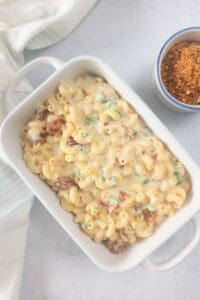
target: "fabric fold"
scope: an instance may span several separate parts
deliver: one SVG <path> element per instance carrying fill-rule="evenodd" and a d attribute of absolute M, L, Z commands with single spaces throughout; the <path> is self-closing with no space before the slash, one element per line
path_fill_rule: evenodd
<path fill-rule="evenodd" d="M 0 4 L 0 36 L 13 55 L 20 63 L 23 61 L 22 56 L 23 51 L 25 48 L 30 49 L 40 49 L 51 45 L 57 42 L 69 34 L 72 30 L 88 13 L 97 1 L 98 0 L 60 0 L 56 2 L 53 0 L 37 0 L 32 3 L 30 0 L 12 0 L 7 4 Z"/>

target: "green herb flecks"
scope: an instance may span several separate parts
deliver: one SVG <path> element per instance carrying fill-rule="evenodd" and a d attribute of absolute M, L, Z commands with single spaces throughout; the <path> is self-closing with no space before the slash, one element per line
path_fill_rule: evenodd
<path fill-rule="evenodd" d="M 144 135 L 147 136 L 151 134 L 152 134 L 152 130 L 148 127 L 145 127 L 141 130 Z"/>
<path fill-rule="evenodd" d="M 143 184 L 147 184 L 149 182 L 149 178 L 144 178 L 143 180 Z"/>
<path fill-rule="evenodd" d="M 178 185 L 182 183 L 183 181 L 183 177 L 180 173 L 180 172 L 176 170 L 175 169 L 174 174 L 176 177 L 177 181 L 176 185 Z"/>
<path fill-rule="evenodd" d="M 90 134 L 86 132 L 87 133 L 83 133 L 82 136 L 83 138 L 84 136 L 84 138 L 89 136 Z"/>
<path fill-rule="evenodd" d="M 87 230 L 88 228 L 88 223 L 86 222 L 84 222 L 81 226 L 83 230 Z"/>
<path fill-rule="evenodd" d="M 147 184 L 149 182 L 149 178 L 148 177 L 136 175 L 135 178 L 136 183 L 143 184 Z"/>
<path fill-rule="evenodd" d="M 109 198 L 109 201 L 111 204 L 116 206 L 119 205 L 120 201 L 117 197 L 111 195 Z"/>
<path fill-rule="evenodd" d="M 89 126 L 93 123 L 93 118 L 92 120 L 91 116 L 87 115 L 89 116 L 85 117 L 85 123 L 88 127 Z"/>
<path fill-rule="evenodd" d="M 93 113 L 88 114 L 85 118 L 84 120 L 86 125 L 89 126 L 95 125 L 98 120 L 99 117 L 97 113 L 95 112 L 91 112 Z"/>
<path fill-rule="evenodd" d="M 123 113 L 119 110 L 116 109 L 115 111 L 117 112 L 121 119 L 123 117 Z"/>
<path fill-rule="evenodd" d="M 113 99 L 108 99 L 107 103 L 105 104 L 107 108 L 111 108 L 113 105 L 116 105 L 116 101 L 113 97 Z"/>
<path fill-rule="evenodd" d="M 76 168 L 74 168 L 73 173 L 75 177 L 79 177 L 80 175 L 80 170 Z"/>
<path fill-rule="evenodd" d="M 37 112 L 42 112 L 45 108 L 43 104 L 39 104 L 37 107 Z"/>
<path fill-rule="evenodd" d="M 114 175 L 109 182 L 109 186 L 115 186 L 117 182 L 116 178 Z"/>
<path fill-rule="evenodd" d="M 107 103 L 109 101 L 107 97 L 103 92 L 99 92 L 96 96 L 96 100 L 101 103 Z"/>
<path fill-rule="evenodd" d="M 153 204 L 151 203 L 150 203 L 146 205 L 146 208 L 151 212 L 155 212 L 156 210 Z"/>
<path fill-rule="evenodd" d="M 85 146 L 86 145 L 77 145 L 77 147 L 80 151 L 84 151 L 86 149 Z"/>
<path fill-rule="evenodd" d="M 107 118 L 108 122 L 112 122 L 113 120 L 109 115 Z"/>
<path fill-rule="evenodd" d="M 100 91 L 96 96 L 96 100 L 100 103 L 105 104 L 106 107 L 109 108 L 114 105 L 116 105 L 116 99 L 112 98 L 109 98 L 104 92 Z"/>
<path fill-rule="evenodd" d="M 102 182 L 105 182 L 106 180 L 105 176 L 101 176 L 100 178 Z"/>
<path fill-rule="evenodd" d="M 133 130 L 133 133 L 134 137 L 137 137 L 138 134 L 138 130 Z"/>

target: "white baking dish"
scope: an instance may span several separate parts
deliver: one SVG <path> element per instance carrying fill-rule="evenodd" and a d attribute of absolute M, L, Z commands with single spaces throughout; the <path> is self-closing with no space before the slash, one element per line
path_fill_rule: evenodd
<path fill-rule="evenodd" d="M 198 167 L 192 159 L 169 132 L 162 123 L 138 96 L 134 92 L 131 88 L 124 83 L 111 69 L 100 60 L 96 58 L 85 56 L 73 59 L 65 64 L 54 58 L 47 57 L 37 59 L 28 64 L 21 70 L 13 81 L 7 92 L 7 97 L 12 99 L 12 92 L 16 84 L 33 68 L 39 64 L 48 63 L 55 67 L 57 71 L 52 75 L 10 113 L 3 123 L 1 130 L 0 139 L 1 149 L 6 159 L 28 186 L 64 229 L 77 243 L 90 258 L 97 265 L 105 270 L 114 272 L 127 270 L 143 262 L 146 267 L 153 270 L 162 270 L 170 268 L 179 262 L 189 254 L 196 245 L 200 237 L 200 230 L 199 217 L 197 216 L 200 206 L 200 186 L 199 181 L 200 175 L 200 171 Z M 129 102 L 144 119 L 158 137 L 164 141 L 175 155 L 186 167 L 191 177 L 192 189 L 189 199 L 185 206 L 172 217 L 167 219 L 157 230 L 153 236 L 149 238 L 136 243 L 123 253 L 119 255 L 112 254 L 101 244 L 96 244 L 85 234 L 80 230 L 78 225 L 74 223 L 72 215 L 63 211 L 55 194 L 39 177 L 33 174 L 26 166 L 22 158 L 22 150 L 20 144 L 20 130 L 24 125 L 32 116 L 37 105 L 43 102 L 49 95 L 53 93 L 60 80 L 70 80 L 84 73 L 92 73 L 104 77 L 119 93 L 125 99 Z M 158 265 L 153 264 L 147 257 L 170 237 L 182 226 L 192 218 L 195 223 L 195 228 L 193 237 L 189 244 L 179 253 L 169 261 Z"/>

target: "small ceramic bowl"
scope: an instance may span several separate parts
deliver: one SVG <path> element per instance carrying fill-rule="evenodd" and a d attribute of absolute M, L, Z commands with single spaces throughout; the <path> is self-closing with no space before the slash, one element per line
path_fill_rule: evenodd
<path fill-rule="evenodd" d="M 162 61 L 169 49 L 175 44 L 179 42 L 188 41 L 196 41 L 200 42 L 200 26 L 196 26 L 198 27 L 191 27 L 183 29 L 177 32 L 167 39 L 167 40 L 162 47 L 157 58 L 154 69 L 153 76 L 153 84 L 156 91 L 159 97 L 163 103 L 164 105 L 173 110 L 183 112 L 196 112 L 200 111 L 200 105 L 192 105 L 186 104 L 173 97 L 167 90 L 164 85 L 162 81 L 161 74 L 161 67 Z"/>

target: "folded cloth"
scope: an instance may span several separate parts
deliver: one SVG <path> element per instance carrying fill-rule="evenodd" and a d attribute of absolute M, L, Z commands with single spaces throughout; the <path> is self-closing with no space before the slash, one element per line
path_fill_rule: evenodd
<path fill-rule="evenodd" d="M 33 0 L 35 1 L 27 0 L 0 0 L 0 36 L 10 50 L 17 59 L 21 58 L 20 62 L 22 62 L 22 53 L 25 48 L 32 49 L 40 49 L 52 45 L 63 38 L 70 33 L 75 26 L 76 26 L 95 4 L 98 0 L 61 0 L 57 1 L 53 0 Z"/>
<path fill-rule="evenodd" d="M 1 67 L 0 80 L 0 124 L 6 116 L 3 103 L 3 95 L 6 88 L 12 80 L 19 67 L 23 62 L 23 51 L 25 48 L 32 49 L 37 49 L 49 46 L 61 39 L 71 32 L 71 31 L 90 10 L 97 0 L 37 0 L 33 1 L 29 0 L 0 0 L 0 63 Z M 25 245 L 29 214 L 32 202 L 33 196 L 20 179 L 6 163 L 5 157 L 1 156 L 0 165 L 0 300 L 18 299 L 23 264 L 23 260 Z M 30 85 L 26 82 L 22 82 L 16 89 L 16 93 L 15 97 L 22 99 L 31 89 Z"/>

